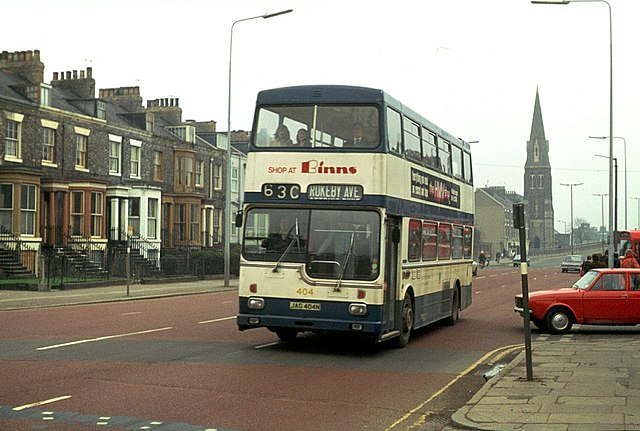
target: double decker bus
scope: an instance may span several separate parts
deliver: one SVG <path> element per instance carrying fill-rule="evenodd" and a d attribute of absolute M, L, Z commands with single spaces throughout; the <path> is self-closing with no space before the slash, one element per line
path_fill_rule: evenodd
<path fill-rule="evenodd" d="M 262 91 L 258 95 L 246 171 L 244 207 L 235 224 L 243 228 L 239 283 L 239 313 L 236 320 L 240 330 L 266 327 L 283 340 L 293 340 L 299 332 L 333 332 L 355 334 L 378 342 L 389 340 L 400 348 L 408 343 L 412 330 L 442 319 L 453 326 L 461 311 L 472 303 L 472 266 L 474 203 L 470 147 L 382 91 L 365 87 L 319 85 L 280 88 Z"/>
<path fill-rule="evenodd" d="M 619 256 L 623 257 L 628 249 L 630 249 L 634 252 L 636 256 L 640 256 L 640 230 L 627 230 L 623 231 L 616 231 L 616 241 L 618 245 L 617 250 Z"/>

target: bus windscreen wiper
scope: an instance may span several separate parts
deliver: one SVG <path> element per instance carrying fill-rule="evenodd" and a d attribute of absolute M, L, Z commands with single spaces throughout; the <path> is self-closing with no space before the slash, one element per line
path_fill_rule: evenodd
<path fill-rule="evenodd" d="M 295 224 L 286 232 L 288 237 L 291 231 L 295 229 L 295 235 L 294 235 L 281 256 L 277 262 L 271 272 L 278 272 L 278 268 L 281 263 L 289 253 L 295 244 L 297 244 L 298 251 L 300 252 L 300 240 L 298 219 L 296 217 Z"/>
<path fill-rule="evenodd" d="M 356 230 L 354 230 L 351 234 L 350 242 L 343 262 L 339 276 L 337 280 L 337 284 L 334 290 L 339 292 L 341 288 L 341 282 L 344 276 L 348 262 L 352 254 Z"/>

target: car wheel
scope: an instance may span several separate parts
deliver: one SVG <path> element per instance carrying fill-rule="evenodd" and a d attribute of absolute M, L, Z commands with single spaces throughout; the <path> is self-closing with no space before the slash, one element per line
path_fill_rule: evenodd
<path fill-rule="evenodd" d="M 394 339 L 395 347 L 401 348 L 407 345 L 410 337 L 413 326 L 413 321 L 414 317 L 413 306 L 410 295 L 407 293 L 404 298 L 401 314 L 401 318 L 400 335 Z"/>
<path fill-rule="evenodd" d="M 545 325 L 549 332 L 553 334 L 565 334 L 569 332 L 571 328 L 573 323 L 571 314 L 566 309 L 562 308 L 555 308 L 548 312 L 545 318 Z"/>

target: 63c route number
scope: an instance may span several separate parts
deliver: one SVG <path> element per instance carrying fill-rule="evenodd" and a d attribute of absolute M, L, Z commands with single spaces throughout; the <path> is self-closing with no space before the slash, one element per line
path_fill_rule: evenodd
<path fill-rule="evenodd" d="M 300 198 L 300 185 L 296 184 L 287 184 L 267 183 L 262 185 L 261 191 L 262 195 L 265 199 L 276 200 L 296 200 Z"/>

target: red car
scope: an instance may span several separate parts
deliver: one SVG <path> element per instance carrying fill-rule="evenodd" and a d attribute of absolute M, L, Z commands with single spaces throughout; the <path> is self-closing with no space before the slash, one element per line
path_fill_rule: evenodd
<path fill-rule="evenodd" d="M 569 332 L 573 324 L 635 325 L 640 323 L 640 269 L 613 269 L 603 268 L 589 271 L 569 288 L 533 292 L 529 293 L 530 320 L 540 329 L 547 330 L 553 334 L 563 334 Z M 522 294 L 515 296 L 515 306 L 514 311 L 523 315 L 523 301 Z"/>

